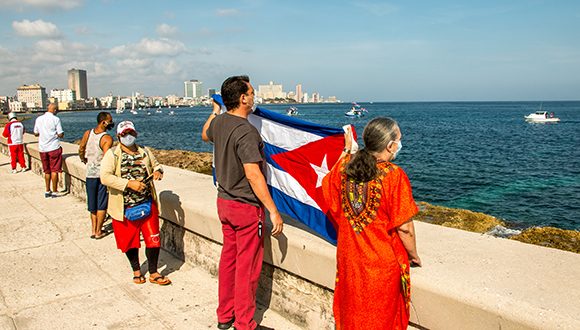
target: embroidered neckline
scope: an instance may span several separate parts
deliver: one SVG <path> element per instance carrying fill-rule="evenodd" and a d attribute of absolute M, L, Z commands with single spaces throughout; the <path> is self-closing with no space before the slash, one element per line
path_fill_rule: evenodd
<path fill-rule="evenodd" d="M 363 232 L 365 227 L 371 224 L 375 219 L 381 203 L 382 194 L 382 180 L 387 173 L 394 170 L 394 166 L 390 163 L 385 166 L 379 166 L 379 172 L 376 178 L 368 182 L 358 183 L 351 179 L 347 178 L 344 169 L 346 162 L 341 163 L 341 202 L 344 214 L 346 219 L 357 234 Z"/>

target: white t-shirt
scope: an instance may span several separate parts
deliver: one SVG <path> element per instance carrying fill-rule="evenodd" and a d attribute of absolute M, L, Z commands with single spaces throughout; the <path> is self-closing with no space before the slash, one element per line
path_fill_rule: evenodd
<path fill-rule="evenodd" d="M 58 134 L 62 134 L 63 130 L 61 126 L 61 122 L 59 118 L 50 112 L 47 111 L 44 115 L 38 117 L 35 122 L 34 131 L 35 134 L 39 134 L 39 152 L 49 152 L 60 148 L 60 144 Z"/>

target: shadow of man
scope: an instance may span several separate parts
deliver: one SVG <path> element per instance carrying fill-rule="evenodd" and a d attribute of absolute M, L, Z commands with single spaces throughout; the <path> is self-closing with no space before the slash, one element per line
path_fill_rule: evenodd
<path fill-rule="evenodd" d="M 179 270 L 185 261 L 184 244 L 184 239 L 185 231 L 184 227 L 185 221 L 185 214 L 179 196 L 172 191 L 164 190 L 159 195 L 159 201 L 160 217 L 163 221 L 160 231 L 163 249 L 159 261 L 159 268 L 166 266 L 160 273 L 165 276 L 175 271 Z"/>
<path fill-rule="evenodd" d="M 259 325 L 263 319 L 265 311 L 270 307 L 273 292 L 273 288 L 275 267 L 272 265 L 275 258 L 280 257 L 279 263 L 283 263 L 286 258 L 288 247 L 288 240 L 286 235 L 283 233 L 274 239 L 270 234 L 264 240 L 264 261 L 257 291 L 257 304 L 254 318 Z M 284 214 L 284 220 L 287 224 L 287 219 Z M 269 226 L 267 230 L 271 230 Z"/>

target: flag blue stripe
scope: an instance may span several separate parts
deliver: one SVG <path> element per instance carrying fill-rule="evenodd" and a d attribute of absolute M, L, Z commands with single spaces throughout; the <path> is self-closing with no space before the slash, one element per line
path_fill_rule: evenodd
<path fill-rule="evenodd" d="M 321 125 L 303 120 L 293 117 L 271 111 L 264 108 L 258 107 L 253 114 L 272 121 L 276 122 L 295 128 L 305 131 L 318 136 L 325 137 L 332 135 L 339 134 L 344 134 L 343 128 L 335 128 Z"/>
<path fill-rule="evenodd" d="M 336 245 L 337 236 L 336 231 L 331 222 L 327 218 L 325 214 L 320 210 L 290 197 L 278 189 L 270 186 L 268 186 L 273 199 L 279 211 L 288 215 L 294 219 L 305 224 L 321 237 L 334 245 Z"/>

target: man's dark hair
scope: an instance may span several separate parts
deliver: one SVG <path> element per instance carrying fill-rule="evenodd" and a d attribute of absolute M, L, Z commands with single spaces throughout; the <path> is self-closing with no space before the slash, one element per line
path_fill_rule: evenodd
<path fill-rule="evenodd" d="M 107 119 L 110 115 L 110 113 L 108 112 L 100 112 L 97 117 L 97 124 L 98 124 Z"/>
<path fill-rule="evenodd" d="M 237 108 L 240 104 L 239 100 L 241 95 L 247 93 L 249 89 L 250 80 L 248 76 L 243 75 L 241 76 L 233 76 L 226 79 L 223 83 L 221 87 L 221 93 L 224 104 L 227 110 L 231 110 Z"/>

